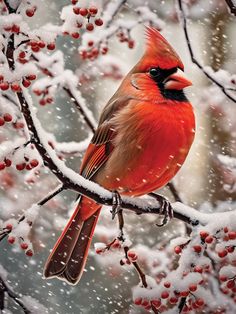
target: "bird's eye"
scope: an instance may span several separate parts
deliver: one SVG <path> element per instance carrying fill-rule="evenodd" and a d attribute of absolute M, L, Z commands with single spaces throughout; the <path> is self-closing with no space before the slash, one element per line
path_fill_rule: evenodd
<path fill-rule="evenodd" d="M 160 74 L 160 72 L 158 68 L 151 68 L 149 71 L 149 72 L 151 76 L 151 77 L 155 78 L 159 76 Z"/>

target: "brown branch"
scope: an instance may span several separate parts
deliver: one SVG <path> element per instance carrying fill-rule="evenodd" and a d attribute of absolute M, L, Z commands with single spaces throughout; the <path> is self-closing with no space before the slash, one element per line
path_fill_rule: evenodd
<path fill-rule="evenodd" d="M 236 6 L 233 2 L 232 0 L 225 0 L 226 3 L 229 8 L 231 13 L 236 16 Z"/>
<path fill-rule="evenodd" d="M 221 89 L 224 94 L 225 94 L 227 98 L 234 102 L 236 102 L 236 98 L 235 98 L 229 94 L 227 88 L 224 86 L 218 81 L 210 74 L 206 71 L 203 65 L 197 60 L 193 51 L 193 50 L 190 39 L 187 26 L 187 20 L 184 8 L 183 9 L 183 4 L 182 0 L 177 0 L 178 5 L 180 13 L 179 15 L 179 19 L 182 21 L 184 33 L 187 45 L 190 55 L 192 62 L 204 73 L 206 77 L 210 80 Z"/>

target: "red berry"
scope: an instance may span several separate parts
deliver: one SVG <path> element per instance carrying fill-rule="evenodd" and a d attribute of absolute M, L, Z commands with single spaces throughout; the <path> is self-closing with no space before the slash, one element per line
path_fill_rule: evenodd
<path fill-rule="evenodd" d="M 233 253 L 235 249 L 235 246 L 231 246 L 227 247 L 228 254 L 229 253 Z"/>
<path fill-rule="evenodd" d="M 31 80 L 35 80 L 37 76 L 34 74 L 29 74 L 29 76 L 28 74 L 26 78 L 31 81 Z"/>
<path fill-rule="evenodd" d="M 0 85 L 0 89 L 5 91 L 6 90 L 9 88 L 9 83 L 7 82 L 1 82 Z"/>
<path fill-rule="evenodd" d="M 219 280 L 220 278 L 220 281 L 224 282 L 228 280 L 228 277 L 224 275 L 220 275 Z"/>
<path fill-rule="evenodd" d="M 21 245 L 20 245 L 23 250 L 26 250 L 28 248 L 28 244 L 24 242 L 22 242 Z"/>
<path fill-rule="evenodd" d="M 25 88 L 28 88 L 31 84 L 31 82 L 29 80 L 25 79 L 23 79 L 22 84 Z"/>
<path fill-rule="evenodd" d="M 235 240 L 236 238 L 236 232 L 234 231 L 230 231 L 228 234 L 229 239 L 231 240 Z"/>
<path fill-rule="evenodd" d="M 31 40 L 30 43 L 29 43 L 31 47 L 35 47 L 38 46 L 38 42 L 34 40 Z"/>
<path fill-rule="evenodd" d="M 89 31 L 93 31 L 94 29 L 94 25 L 91 23 L 87 23 L 86 25 L 86 29 Z"/>
<path fill-rule="evenodd" d="M 207 239 L 205 238 L 209 236 L 209 233 L 206 231 L 200 231 L 200 237 L 203 239 Z"/>
<path fill-rule="evenodd" d="M 33 251 L 31 250 L 27 250 L 26 253 L 27 256 L 32 257 L 33 255 Z"/>
<path fill-rule="evenodd" d="M 194 247 L 193 245 L 193 248 L 196 253 L 200 253 L 202 249 L 203 248 L 199 245 L 195 245 Z"/>
<path fill-rule="evenodd" d="M 95 25 L 100 26 L 104 25 L 103 24 L 103 20 L 99 18 L 100 19 L 95 19 Z"/>
<path fill-rule="evenodd" d="M 170 288 L 171 284 L 170 282 L 164 282 L 164 287 L 169 288 Z"/>
<path fill-rule="evenodd" d="M 197 290 L 197 285 L 196 284 L 193 284 L 189 285 L 189 289 L 192 293 L 193 292 Z"/>
<path fill-rule="evenodd" d="M 90 7 L 89 9 L 89 13 L 93 16 L 95 16 L 97 14 L 98 10 L 96 7 Z"/>
<path fill-rule="evenodd" d="M 76 39 L 78 39 L 80 36 L 81 35 L 77 32 L 75 32 L 71 34 L 72 37 Z"/>
<path fill-rule="evenodd" d="M 229 280 L 226 285 L 227 287 L 227 288 L 231 289 L 235 287 L 235 281 L 233 280 Z"/>
<path fill-rule="evenodd" d="M 95 250 L 96 254 L 100 254 L 103 253 L 103 249 L 98 248 Z"/>
<path fill-rule="evenodd" d="M 50 103 L 49 104 L 53 102 L 53 98 L 52 97 L 49 97 L 45 98 L 46 103 Z"/>
<path fill-rule="evenodd" d="M 189 295 L 189 291 L 181 291 L 180 294 L 182 297 L 187 297 Z"/>
<path fill-rule="evenodd" d="M 223 250 L 218 252 L 218 256 L 221 258 L 222 258 L 226 257 L 228 253 L 227 250 L 223 249 Z"/>
<path fill-rule="evenodd" d="M 133 259 L 137 258 L 137 256 L 135 252 L 133 251 L 128 251 L 128 257 L 133 260 Z"/>
<path fill-rule="evenodd" d="M 11 122 L 12 120 L 12 115 L 8 113 L 6 113 L 3 115 L 3 119 L 6 121 L 4 122 Z"/>
<path fill-rule="evenodd" d="M 205 242 L 209 244 L 213 242 L 213 237 L 212 236 L 208 236 L 205 238 Z"/>
<path fill-rule="evenodd" d="M 26 164 L 24 163 L 20 163 L 22 164 L 17 164 L 16 167 L 17 170 L 20 171 L 24 170 L 26 166 Z"/>
<path fill-rule="evenodd" d="M 108 47 L 103 47 L 101 53 L 102 51 L 103 56 L 104 55 L 108 52 Z"/>
<path fill-rule="evenodd" d="M 79 0 L 71 0 L 72 5 L 75 5 L 78 1 Z"/>
<path fill-rule="evenodd" d="M 26 55 L 27 54 L 23 51 L 22 50 L 19 54 L 19 58 L 24 59 Z"/>
<path fill-rule="evenodd" d="M 0 162 L 0 171 L 5 169 L 6 166 L 4 162 Z"/>
<path fill-rule="evenodd" d="M 16 238 L 13 236 L 9 236 L 8 238 L 8 242 L 11 244 L 13 244 L 15 242 Z"/>
<path fill-rule="evenodd" d="M 14 24 L 11 29 L 11 30 L 13 33 L 17 33 L 17 35 L 20 31 L 20 27 L 19 26 Z"/>
<path fill-rule="evenodd" d="M 172 304 L 176 304 L 178 302 L 178 298 L 176 297 L 171 297 L 169 300 L 170 303 Z"/>
<path fill-rule="evenodd" d="M 29 164 L 27 164 L 25 168 L 27 170 L 31 170 L 32 168 L 33 167 Z"/>
<path fill-rule="evenodd" d="M 174 250 L 176 254 L 180 254 L 182 252 L 182 248 L 180 246 L 176 246 Z"/>
<path fill-rule="evenodd" d="M 48 44 L 47 45 L 47 49 L 50 50 L 54 50 L 55 48 L 55 43 L 53 42 Z"/>
<path fill-rule="evenodd" d="M 13 227 L 12 224 L 7 224 L 5 228 L 8 230 L 12 230 Z"/>
<path fill-rule="evenodd" d="M 15 92 L 17 92 L 21 91 L 21 87 L 20 86 L 17 82 L 13 82 L 12 84 L 11 82 L 11 90 Z"/>
<path fill-rule="evenodd" d="M 202 267 L 200 266 L 195 266 L 194 268 L 194 272 L 202 273 L 203 271 Z"/>
<path fill-rule="evenodd" d="M 10 159 L 5 158 L 4 162 L 6 167 L 10 167 L 12 163 Z"/>
<path fill-rule="evenodd" d="M 196 303 L 199 307 L 204 305 L 204 300 L 200 298 L 196 300 Z"/>
<path fill-rule="evenodd" d="M 85 17 L 86 15 L 87 17 L 88 12 L 89 11 L 85 8 L 80 8 L 79 13 L 81 15 Z"/>
<path fill-rule="evenodd" d="M 161 306 L 162 302 L 161 304 L 161 300 L 157 299 L 151 301 L 152 306 L 153 306 L 157 309 Z"/>
<path fill-rule="evenodd" d="M 141 305 L 142 301 L 142 298 L 137 298 L 134 300 L 134 304 L 139 305 Z"/>
<path fill-rule="evenodd" d="M 94 43 L 93 41 L 88 41 L 88 46 L 91 47 L 95 44 Z"/>
<path fill-rule="evenodd" d="M 38 42 L 38 46 L 43 49 L 43 47 L 44 49 L 46 45 L 44 41 L 42 41 L 42 40 Z"/>
<path fill-rule="evenodd" d="M 169 296 L 169 292 L 167 291 L 163 291 L 161 294 L 161 298 L 163 299 L 167 299 Z"/>
<path fill-rule="evenodd" d="M 143 299 L 142 302 L 141 306 L 142 305 L 144 307 L 148 306 L 149 305 L 149 301 L 147 299 Z"/>
<path fill-rule="evenodd" d="M 76 15 L 79 15 L 80 11 L 80 8 L 79 7 L 75 7 L 74 6 L 73 11 Z"/>
<path fill-rule="evenodd" d="M 223 229 L 225 233 L 228 233 L 229 230 L 228 227 L 224 227 L 224 229 Z"/>
<path fill-rule="evenodd" d="M 0 81 L 3 81 L 4 80 L 4 76 L 0 74 Z"/>
<path fill-rule="evenodd" d="M 35 9 L 33 8 L 28 9 L 26 10 L 26 14 L 28 17 L 32 17 L 35 13 Z"/>
<path fill-rule="evenodd" d="M 134 44 L 135 44 L 134 40 L 129 40 L 128 42 L 128 46 L 130 49 L 134 48 Z"/>
<path fill-rule="evenodd" d="M 5 121 L 3 117 L 0 117 L 0 126 L 3 126 L 5 123 Z"/>
<path fill-rule="evenodd" d="M 34 89 L 33 92 L 38 96 L 40 96 L 42 93 L 42 91 L 37 89 Z"/>
<path fill-rule="evenodd" d="M 43 97 L 39 102 L 40 105 L 42 106 L 46 105 L 46 101 Z"/>
<path fill-rule="evenodd" d="M 34 159 L 30 161 L 30 165 L 34 168 L 38 166 L 39 163 L 37 159 Z"/>

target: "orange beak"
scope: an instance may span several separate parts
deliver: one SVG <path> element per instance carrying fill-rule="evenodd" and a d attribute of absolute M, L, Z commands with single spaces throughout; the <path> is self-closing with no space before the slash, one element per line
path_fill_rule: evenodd
<path fill-rule="evenodd" d="M 178 69 L 177 73 L 175 73 L 171 75 L 166 79 L 164 83 L 165 89 L 170 90 L 181 90 L 187 87 L 192 85 L 192 82 L 183 76 L 181 72 L 181 75 Z"/>

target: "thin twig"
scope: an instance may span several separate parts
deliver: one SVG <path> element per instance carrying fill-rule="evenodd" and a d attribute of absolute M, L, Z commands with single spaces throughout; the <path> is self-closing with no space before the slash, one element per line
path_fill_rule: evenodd
<path fill-rule="evenodd" d="M 184 8 L 183 9 L 183 4 L 182 0 L 177 0 L 178 5 L 179 9 L 179 18 L 182 22 L 184 33 L 186 41 L 190 55 L 192 61 L 205 75 L 205 76 L 209 79 L 221 89 L 222 91 L 231 101 L 236 102 L 236 99 L 228 93 L 228 89 L 224 86 L 218 81 L 210 74 L 206 71 L 204 67 L 196 58 L 194 54 L 190 39 L 187 26 L 187 20 Z"/>
<path fill-rule="evenodd" d="M 18 304 L 22 309 L 25 314 L 30 314 L 32 313 L 30 309 L 27 308 L 27 307 L 21 299 L 19 295 L 15 293 L 3 279 L 0 274 L 0 287 L 1 285 L 4 290 L 6 294 L 7 293 L 10 298 L 14 300 L 14 302 Z"/>

